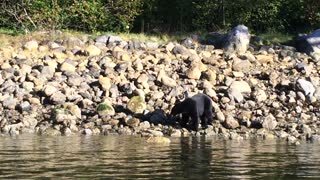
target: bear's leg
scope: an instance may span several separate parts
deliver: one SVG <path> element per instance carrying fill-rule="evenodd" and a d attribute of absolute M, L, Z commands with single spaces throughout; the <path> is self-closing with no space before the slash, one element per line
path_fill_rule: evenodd
<path fill-rule="evenodd" d="M 185 113 L 183 114 L 182 115 L 182 119 L 180 124 L 182 128 L 183 126 L 185 128 L 186 127 L 188 122 L 189 122 L 189 115 Z"/>
<path fill-rule="evenodd" d="M 208 109 L 205 114 L 207 123 L 208 124 L 212 125 L 213 121 L 213 116 L 212 107 Z"/>
<path fill-rule="evenodd" d="M 198 128 L 200 123 L 200 119 L 198 115 L 192 115 L 192 117 L 193 129 L 196 131 L 198 131 Z"/>
<path fill-rule="evenodd" d="M 207 117 L 204 113 L 201 117 L 201 124 L 202 128 L 207 128 L 207 127 L 208 123 L 207 125 L 208 121 Z"/>

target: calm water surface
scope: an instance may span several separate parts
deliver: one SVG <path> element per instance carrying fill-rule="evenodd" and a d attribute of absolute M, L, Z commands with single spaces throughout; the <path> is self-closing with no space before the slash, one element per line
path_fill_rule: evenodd
<path fill-rule="evenodd" d="M 298 146 L 288 145 L 285 141 L 247 140 L 239 142 L 235 141 L 225 141 L 213 138 L 208 139 L 202 138 L 180 138 L 172 139 L 172 143 L 166 146 L 147 144 L 144 138 L 123 136 L 96 136 L 88 137 L 82 136 L 60 137 L 47 137 L 32 135 L 24 135 L 16 137 L 0 137 L 0 179 L 18 179 L 49 178 L 59 179 L 63 178 L 82 179 L 155 179 L 259 179 L 293 179 L 320 178 L 320 144 L 302 143 Z"/>

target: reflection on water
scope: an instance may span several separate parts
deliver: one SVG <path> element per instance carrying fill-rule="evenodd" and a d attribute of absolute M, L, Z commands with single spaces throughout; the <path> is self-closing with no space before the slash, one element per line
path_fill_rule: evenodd
<path fill-rule="evenodd" d="M 179 178 L 206 179 L 223 179 L 271 178 L 269 179 L 320 177 L 320 146 L 316 144 L 304 143 L 298 146 L 289 145 L 285 142 L 279 141 L 248 140 L 239 142 L 233 141 L 224 141 L 219 139 L 189 138 L 180 138 L 172 139 L 172 144 L 165 146 L 147 144 L 143 138 L 127 136 L 96 136 L 88 137 L 82 136 L 60 137 L 48 137 L 29 135 L 30 136 L 6 137 L 0 137 L 0 178 L 16 179 L 25 178 L 40 178 L 44 177 L 55 178 L 69 177 L 74 178 L 92 178 L 143 179 L 175 179 Z"/>

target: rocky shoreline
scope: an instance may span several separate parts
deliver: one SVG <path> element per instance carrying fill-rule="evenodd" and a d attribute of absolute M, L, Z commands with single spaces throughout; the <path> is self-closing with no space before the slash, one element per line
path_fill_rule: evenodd
<path fill-rule="evenodd" d="M 172 42 L 161 44 L 157 42 L 142 42 L 138 40 L 123 41 L 119 36 L 104 35 L 93 39 L 87 36 L 80 38 L 72 37 L 54 40 L 31 40 L 10 46 L 2 47 L 0 51 L 0 128 L 2 134 L 18 135 L 26 133 L 34 133 L 42 135 L 105 134 L 135 135 L 147 137 L 216 136 L 227 139 L 244 139 L 252 137 L 287 139 L 291 143 L 298 144 L 300 140 L 310 140 L 314 142 L 320 142 L 320 66 L 317 60 L 303 53 L 297 52 L 295 48 L 278 44 L 264 45 L 251 44 L 248 50 L 240 55 L 235 55 L 226 59 L 223 50 L 210 45 L 199 44 L 193 39 L 179 43 Z M 170 121 L 167 116 L 173 106 L 186 90 L 190 95 L 202 92 L 211 97 L 214 105 L 214 124 L 196 133 L 184 128 L 180 128 L 178 124 Z"/>

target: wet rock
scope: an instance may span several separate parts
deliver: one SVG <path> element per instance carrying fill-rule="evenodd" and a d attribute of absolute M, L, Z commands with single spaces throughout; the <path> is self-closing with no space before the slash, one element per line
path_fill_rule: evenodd
<path fill-rule="evenodd" d="M 165 135 L 160 131 L 154 130 L 148 130 L 146 131 L 152 135 L 152 136 L 157 137 L 161 137 Z"/>
<path fill-rule="evenodd" d="M 320 143 L 320 135 L 312 135 L 310 139 L 312 141 L 310 142 L 316 143 Z"/>
<path fill-rule="evenodd" d="M 175 129 L 171 131 L 170 136 L 173 137 L 181 137 L 182 135 L 181 131 L 176 129 Z"/>
<path fill-rule="evenodd" d="M 61 136 L 61 132 L 59 130 L 51 128 L 49 128 L 45 130 L 42 135 L 51 136 Z"/>
<path fill-rule="evenodd" d="M 150 137 L 147 139 L 147 143 L 162 144 L 170 144 L 171 140 L 169 138 L 163 137 Z"/>
<path fill-rule="evenodd" d="M 90 136 L 91 135 L 93 135 L 93 133 L 91 129 L 86 128 L 86 130 L 85 128 L 82 132 L 82 134 Z"/>

